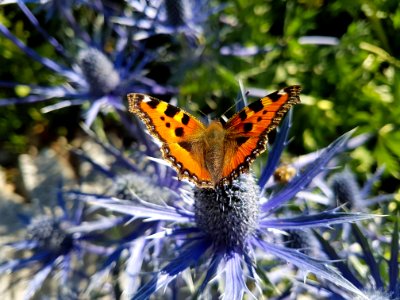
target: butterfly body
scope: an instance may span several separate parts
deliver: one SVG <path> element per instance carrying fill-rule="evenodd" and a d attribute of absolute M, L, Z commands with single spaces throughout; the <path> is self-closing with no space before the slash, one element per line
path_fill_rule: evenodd
<path fill-rule="evenodd" d="M 222 125 L 219 121 L 213 121 L 207 128 L 204 135 L 203 139 L 204 155 L 203 159 L 205 162 L 206 167 L 209 172 L 211 176 L 212 182 L 213 185 L 217 184 L 221 177 L 224 162 L 226 131 Z"/>
<path fill-rule="evenodd" d="M 181 109 L 147 95 L 133 93 L 128 95 L 129 105 L 129 111 L 137 114 L 145 124 L 150 133 L 162 143 L 161 150 L 164 159 L 170 162 L 177 171 L 180 179 L 186 178 L 200 187 L 207 188 L 214 188 L 220 184 L 227 184 L 242 173 L 247 171 L 253 160 L 266 149 L 268 139 L 267 134 L 278 125 L 281 119 L 291 106 L 300 102 L 299 96 L 300 86 L 291 86 L 271 94 L 252 103 L 233 116 L 224 124 L 218 121 L 213 121 L 207 126 L 193 116 Z"/>

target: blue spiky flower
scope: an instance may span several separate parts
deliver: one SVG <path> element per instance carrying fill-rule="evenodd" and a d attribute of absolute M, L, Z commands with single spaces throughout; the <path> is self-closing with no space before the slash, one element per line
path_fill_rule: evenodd
<path fill-rule="evenodd" d="M 58 203 L 50 214 L 40 214 L 32 216 L 21 215 L 21 219 L 26 225 L 24 236 L 19 240 L 2 245 L 2 254 L 11 253 L 12 258 L 5 261 L 0 261 L 0 276 L 6 276 L 10 273 L 15 275 L 26 269 L 30 275 L 26 278 L 27 286 L 24 292 L 24 299 L 31 299 L 43 286 L 50 286 L 56 289 L 56 293 L 62 298 L 68 295 L 80 295 L 83 287 L 88 284 L 90 275 L 84 269 L 84 257 L 90 254 L 101 257 L 109 254 L 107 247 L 98 247 L 90 242 L 97 236 L 95 227 L 90 228 L 82 223 L 85 216 L 84 211 L 84 206 L 82 202 L 76 202 L 71 209 L 65 201 L 61 189 L 58 194 Z M 103 224 L 102 229 L 107 228 Z M 58 214 L 59 210 L 63 213 Z"/>
<path fill-rule="evenodd" d="M 56 76 L 61 78 L 61 83 L 42 86 L 20 82 L 0 82 L 0 86 L 10 88 L 25 87 L 28 92 L 26 96 L 4 99 L 0 99 L 0 106 L 18 104 L 31 103 L 55 99 L 60 100 L 56 103 L 44 108 L 43 113 L 68 106 L 89 104 L 84 117 L 87 125 L 91 125 L 99 112 L 110 107 L 119 111 L 124 111 L 123 99 L 129 90 L 133 88 L 144 93 L 159 94 L 166 94 L 174 92 L 173 88 L 163 86 L 152 79 L 146 76 L 146 65 L 154 59 L 154 55 L 147 51 L 144 46 L 138 43 L 131 47 L 128 30 L 110 21 L 107 17 L 110 13 L 104 6 L 96 7 L 97 19 L 95 28 L 86 28 L 81 25 L 82 21 L 75 18 L 70 6 L 64 8 L 62 16 L 66 19 L 60 22 L 59 32 L 65 32 L 64 24 L 70 27 L 68 29 L 74 38 L 66 37 L 65 41 L 59 41 L 48 33 L 35 16 L 21 0 L 17 3 L 22 12 L 42 36 L 47 43 L 52 46 L 57 54 L 57 58 L 44 57 L 25 44 L 8 29 L 4 24 L 0 24 L 0 34 L 11 41 L 20 50 L 30 58 L 49 70 Z"/>

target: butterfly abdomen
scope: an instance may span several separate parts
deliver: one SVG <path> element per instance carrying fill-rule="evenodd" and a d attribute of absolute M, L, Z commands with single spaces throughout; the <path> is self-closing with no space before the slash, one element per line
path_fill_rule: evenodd
<path fill-rule="evenodd" d="M 224 147 L 226 132 L 221 123 L 217 121 L 213 121 L 207 128 L 204 137 L 204 160 L 207 168 L 212 178 L 212 181 L 214 185 L 220 181 L 223 167 L 225 150 Z"/>

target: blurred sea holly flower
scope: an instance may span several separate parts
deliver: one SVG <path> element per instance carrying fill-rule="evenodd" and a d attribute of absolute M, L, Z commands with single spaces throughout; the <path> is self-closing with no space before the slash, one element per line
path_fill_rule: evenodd
<path fill-rule="evenodd" d="M 20 215 L 20 219 L 26 224 L 25 237 L 19 240 L 3 244 L 1 248 L 2 257 L 11 255 L 13 258 L 0 262 L 0 274 L 4 279 L 4 276 L 15 276 L 18 271 L 27 270 L 31 273 L 23 298 L 28 299 L 34 296 L 42 287 L 48 286 L 53 290 L 54 286 L 45 284 L 57 279 L 56 292 L 61 296 L 72 295 L 77 296 L 84 286 L 88 284 L 89 274 L 85 273 L 87 269 L 84 265 L 84 259 L 89 254 L 105 256 L 111 251 L 107 248 L 91 244 L 92 240 L 100 236 L 95 232 L 96 228 L 82 223 L 84 215 L 84 206 L 82 202 L 75 202 L 71 209 L 67 208 L 68 204 L 65 201 L 61 189 L 58 194 L 58 205 L 53 207 L 50 214 L 41 214 L 36 216 Z M 10 285 L 10 290 L 19 280 L 12 277 Z M 102 225 L 97 227 L 103 230 L 106 226 Z"/>
<path fill-rule="evenodd" d="M 331 207 L 335 207 L 339 205 L 345 205 L 353 211 L 366 211 L 370 207 L 394 200 L 396 196 L 396 193 L 373 195 L 373 187 L 378 181 L 384 170 L 384 168 L 379 168 L 361 187 L 359 184 L 354 173 L 346 166 L 342 171 L 325 173 L 315 181 L 314 187 L 320 191 L 318 194 L 305 191 L 300 194 L 303 199 L 313 201 Z"/>
<path fill-rule="evenodd" d="M 355 244 L 347 250 L 341 252 L 345 254 L 340 253 L 341 247 L 336 247 L 332 242 L 325 239 L 320 235 L 316 234 L 323 250 L 330 259 L 338 261 L 335 264 L 342 275 L 355 286 L 364 292 L 368 297 L 368 299 L 387 300 L 396 300 L 400 299 L 400 271 L 399 256 L 400 250 L 399 245 L 399 218 L 396 217 L 388 244 L 377 239 L 371 240 L 364 232 L 363 228 L 359 228 L 356 224 L 351 224 L 351 231 Z M 340 289 L 337 289 L 330 284 L 326 282 L 321 286 L 328 291 L 332 299 L 348 299 L 342 293 Z M 352 257 L 349 259 L 343 260 L 344 257 Z"/>
<path fill-rule="evenodd" d="M 57 109 L 74 105 L 90 104 L 85 114 L 85 121 L 88 126 L 92 123 L 100 110 L 111 107 L 119 111 L 124 111 L 123 99 L 129 90 L 134 90 L 141 93 L 160 94 L 174 93 L 175 89 L 163 86 L 145 75 L 146 71 L 146 65 L 153 60 L 155 56 L 144 48 L 143 44 L 137 43 L 132 47 L 128 31 L 123 27 L 108 21 L 100 11 L 95 18 L 93 27 L 90 32 L 85 30 L 73 16 L 68 14 L 68 20 L 75 37 L 63 43 L 58 41 L 47 33 L 33 14 L 23 2 L 18 1 L 19 6 L 30 21 L 39 32 L 55 49 L 59 54 L 60 60 L 44 57 L 26 45 L 22 41 L 12 34 L 4 24 L 0 24 L 0 34 L 7 38 L 29 57 L 38 62 L 58 76 L 64 78 L 63 82 L 58 85 L 41 86 L 16 82 L 0 81 L 0 87 L 16 88 L 22 86 L 29 90 L 29 95 L 22 97 L 0 99 L 0 105 L 24 104 L 55 99 L 61 99 L 57 103 L 44 108 L 42 112 L 48 112 Z M 64 28 L 58 28 L 63 32 Z M 71 49 L 81 49 L 76 51 Z"/>
<path fill-rule="evenodd" d="M 115 17 L 112 20 L 117 23 L 135 27 L 139 30 L 135 34 L 135 39 L 145 39 L 155 35 L 164 34 L 174 36 L 178 34 L 183 34 L 187 39 L 192 47 L 198 45 L 198 40 L 202 38 L 206 31 L 205 24 L 209 17 L 221 9 L 221 5 L 215 8 L 211 8 L 208 0 L 193 1 L 193 0 L 186 1 L 178 0 L 155 0 L 145 1 L 131 0 L 127 2 L 133 8 L 133 15 L 138 17 L 127 16 Z"/>
<path fill-rule="evenodd" d="M 395 199 L 395 194 L 384 194 L 376 196 L 372 196 L 371 194 L 374 184 L 378 181 L 384 170 L 384 168 L 378 169 L 365 183 L 362 187 L 360 187 L 354 173 L 349 168 L 345 168 L 343 171 L 333 174 L 328 182 L 332 189 L 333 195 L 330 195 L 333 200 L 338 204 L 347 204 L 349 208 L 355 211 L 360 211 L 371 206 Z"/>
<path fill-rule="evenodd" d="M 365 295 L 350 282 L 340 275 L 332 268 L 328 266 L 329 261 L 310 257 L 297 249 L 293 249 L 270 242 L 274 233 L 291 230 L 322 227 L 371 218 L 370 214 L 340 212 L 336 209 L 313 214 L 306 214 L 287 217 L 274 217 L 275 212 L 294 197 L 300 191 L 307 188 L 310 183 L 326 166 L 333 157 L 345 150 L 352 131 L 339 138 L 324 150 L 315 161 L 310 164 L 282 189 L 272 191 L 267 199 L 264 195 L 265 189 L 261 192 L 252 175 L 244 174 L 231 185 L 219 187 L 215 189 L 195 189 L 193 194 L 187 191 L 181 194 L 181 201 L 157 204 L 142 200 L 136 203 L 114 198 L 84 195 L 81 199 L 110 210 L 147 221 L 165 222 L 158 232 L 146 237 L 147 240 L 160 240 L 169 245 L 175 242 L 174 252 L 177 256 L 168 263 L 137 291 L 133 299 L 146 299 L 160 289 L 167 286 L 182 273 L 194 266 L 198 274 L 202 274 L 202 281 L 196 291 L 191 288 L 192 294 L 198 295 L 204 292 L 214 277 L 222 281 L 222 286 L 230 288 L 220 289 L 223 299 L 241 299 L 244 293 L 252 293 L 246 283 L 246 278 L 251 278 L 257 285 L 258 275 L 265 276 L 257 273 L 256 257 L 271 255 L 294 265 L 306 273 L 312 273 L 337 285 L 348 295 L 356 295 L 363 299 L 367 299 Z M 280 158 L 281 146 L 275 146 L 270 155 L 264 176 L 271 176 Z M 275 142 L 284 144 L 290 121 L 286 118 Z M 162 254 L 170 253 L 169 246 Z"/>
<path fill-rule="evenodd" d="M 65 11 L 78 6 L 84 5 L 95 8 L 96 7 L 102 6 L 101 1 L 76 0 L 66 0 L 62 1 L 54 0 L 5 0 L 0 2 L 0 5 L 17 4 L 22 5 L 20 4 L 27 5 L 35 5 L 35 11 L 46 11 L 46 18 L 49 19 L 55 16 L 55 15 L 59 15 L 66 12 Z"/>

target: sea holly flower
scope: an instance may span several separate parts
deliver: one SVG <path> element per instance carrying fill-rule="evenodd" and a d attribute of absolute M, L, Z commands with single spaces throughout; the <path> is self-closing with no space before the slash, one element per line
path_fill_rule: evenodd
<path fill-rule="evenodd" d="M 58 194 L 58 205 L 54 207 L 51 214 L 40 214 L 36 216 L 21 215 L 21 219 L 26 225 L 25 238 L 2 245 L 2 256 L 7 252 L 12 252 L 14 258 L 0 262 L 0 275 L 5 276 L 10 272 L 14 274 L 22 270 L 28 270 L 32 276 L 24 293 L 24 300 L 32 297 L 48 282 L 54 278 L 58 281 L 57 290 L 60 296 L 77 293 L 82 290 L 82 284 L 88 284 L 89 274 L 85 273 L 86 269 L 83 265 L 83 258 L 90 253 L 96 255 L 108 255 L 109 249 L 92 244 L 91 240 L 98 236 L 95 232 L 95 226 L 90 228 L 82 223 L 84 215 L 84 206 L 82 202 L 76 202 L 72 209 L 68 209 L 61 189 Z M 107 226 L 101 225 L 102 230 Z M 61 210 L 61 215 L 56 214 Z"/>
<path fill-rule="evenodd" d="M 141 45 L 138 44 L 128 51 L 129 41 L 129 31 L 114 23 L 109 23 L 107 18 L 99 26 L 95 26 L 92 35 L 88 33 L 71 14 L 68 20 L 75 37 L 72 41 L 75 47 L 59 41 L 46 32 L 34 15 L 22 2 L 18 2 L 19 6 L 34 26 L 50 45 L 60 54 L 57 60 L 43 56 L 23 43 L 20 39 L 13 35 L 5 25 L 0 24 L 0 34 L 7 38 L 29 57 L 38 62 L 58 76 L 64 79 L 61 84 L 44 86 L 14 82 L 0 82 L 0 86 L 10 88 L 22 86 L 29 90 L 29 95 L 22 97 L 0 99 L 0 105 L 6 105 L 30 103 L 55 99 L 60 99 L 60 101 L 43 109 L 44 112 L 74 105 L 81 105 L 89 103 L 89 107 L 86 111 L 85 116 L 86 125 L 91 125 L 100 110 L 111 107 L 119 111 L 124 111 L 123 98 L 129 90 L 133 89 L 140 92 L 154 94 L 166 94 L 175 92 L 173 88 L 162 86 L 152 79 L 145 76 L 145 67 L 155 57 Z M 101 21 L 101 15 L 106 12 L 100 12 L 97 18 Z M 114 43 L 108 44 L 112 35 Z M 104 49 L 111 49 L 107 53 Z M 70 49 L 81 49 L 76 51 Z M 68 43 L 72 43 L 69 38 Z"/>
<path fill-rule="evenodd" d="M 267 198 L 261 197 L 261 192 L 252 175 L 244 174 L 230 185 L 218 186 L 214 189 L 195 189 L 192 195 L 186 193 L 182 194 L 182 201 L 159 204 L 142 201 L 138 203 L 129 203 L 120 199 L 104 197 L 91 197 L 87 194 L 83 199 L 101 207 L 147 221 L 164 221 L 164 228 L 146 238 L 153 240 L 161 240 L 165 242 L 175 242 L 177 246 L 174 252 L 177 256 L 168 263 L 149 281 L 143 285 L 133 297 L 135 299 L 146 299 L 158 290 L 167 286 L 180 274 L 192 266 L 200 273 L 205 274 L 202 281 L 198 286 L 197 295 L 205 291 L 209 282 L 215 277 L 222 282 L 226 289 L 220 291 L 224 299 L 241 299 L 244 293 L 251 293 L 246 284 L 246 277 L 251 277 L 257 284 L 256 252 L 258 257 L 262 253 L 274 256 L 296 266 L 307 273 L 312 272 L 319 278 L 325 279 L 338 285 L 347 295 L 357 295 L 366 299 L 363 293 L 329 266 L 328 261 L 310 257 L 296 249 L 292 249 L 268 241 L 272 233 L 287 230 L 323 227 L 370 218 L 369 214 L 339 212 L 338 210 L 330 210 L 319 213 L 293 216 L 285 218 L 274 217 L 274 213 L 283 205 L 295 197 L 300 190 L 306 189 L 314 177 L 320 173 L 334 156 L 344 150 L 352 132 L 340 137 L 322 152 L 319 157 L 284 187 Z M 270 159 L 279 160 L 280 155 L 271 155 Z M 287 130 L 283 129 L 278 135 L 282 134 Z M 270 166 L 278 163 L 269 162 Z M 169 223 L 174 226 L 168 228 Z"/>

